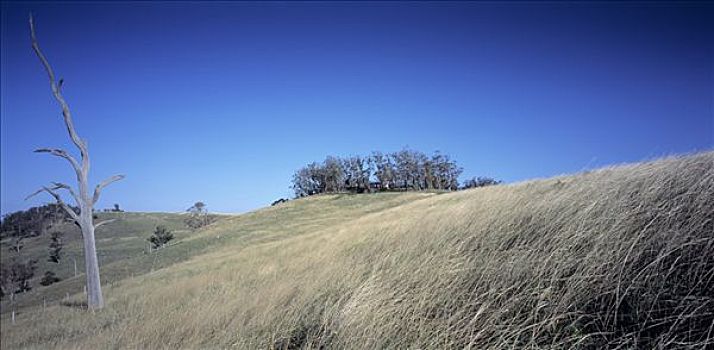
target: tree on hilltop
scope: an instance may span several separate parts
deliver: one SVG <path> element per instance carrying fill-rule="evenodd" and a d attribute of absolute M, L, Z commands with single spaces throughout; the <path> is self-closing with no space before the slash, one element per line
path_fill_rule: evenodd
<path fill-rule="evenodd" d="M 184 221 L 187 227 L 193 230 L 206 226 L 211 223 L 213 218 L 208 214 L 205 203 L 198 201 L 194 205 L 187 209 L 188 215 Z"/>
<path fill-rule="evenodd" d="M 465 189 L 483 187 L 497 185 L 502 183 L 502 181 L 496 180 L 492 178 L 488 177 L 474 177 L 464 182 L 462 189 Z"/>

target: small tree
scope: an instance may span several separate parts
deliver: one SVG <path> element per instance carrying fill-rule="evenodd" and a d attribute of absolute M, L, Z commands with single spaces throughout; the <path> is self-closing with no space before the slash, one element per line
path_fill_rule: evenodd
<path fill-rule="evenodd" d="M 173 234 L 163 225 L 156 226 L 156 228 L 152 236 L 146 240 L 152 243 L 152 248 L 156 249 L 162 247 L 174 238 Z"/>
<path fill-rule="evenodd" d="M 24 236 L 19 236 L 14 239 L 10 248 L 8 249 L 11 251 L 19 254 L 24 247 L 24 242 L 23 242 L 25 238 Z"/>
<path fill-rule="evenodd" d="M 50 271 L 46 271 L 43 277 L 39 283 L 43 286 L 48 286 L 52 284 L 60 281 L 60 278 L 57 277 L 54 272 Z"/>
<path fill-rule="evenodd" d="M 59 264 L 61 259 L 62 254 L 63 244 L 62 239 L 63 233 L 59 231 L 56 231 L 51 233 L 51 241 L 49 245 L 49 256 L 48 261 Z"/>
<path fill-rule="evenodd" d="M 211 223 L 212 219 L 208 214 L 205 203 L 198 201 L 191 207 L 187 209 L 188 215 L 185 220 L 185 223 L 190 229 L 195 230 Z"/>

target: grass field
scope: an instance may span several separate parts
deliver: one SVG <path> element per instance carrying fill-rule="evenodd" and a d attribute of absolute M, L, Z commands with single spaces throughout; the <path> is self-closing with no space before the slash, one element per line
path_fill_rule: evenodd
<path fill-rule="evenodd" d="M 92 314 L 74 305 L 82 302 L 82 279 L 65 270 L 62 282 L 17 297 L 15 325 L 10 322 L 8 301 L 2 302 L 2 348 L 300 348 L 463 348 L 486 349 L 521 348 L 707 348 L 714 344 L 714 151 L 700 154 L 607 168 L 580 174 L 444 194 L 416 193 L 392 193 L 316 196 L 236 216 L 223 216 L 209 227 L 195 232 L 182 231 L 180 215 L 125 213 L 97 233 L 107 308 Z M 156 224 L 167 224 L 177 232 L 177 244 L 151 254 L 144 253 L 147 238 Z M 29 253 L 46 255 L 46 244 L 41 237 Z M 69 292 L 74 303 L 56 303 Z M 69 250 L 76 253 L 80 247 L 76 241 Z M 44 308 L 42 299 L 53 301 Z"/>

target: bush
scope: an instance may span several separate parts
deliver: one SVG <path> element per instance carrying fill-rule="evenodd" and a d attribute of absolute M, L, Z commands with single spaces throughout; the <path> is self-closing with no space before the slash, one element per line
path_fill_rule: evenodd
<path fill-rule="evenodd" d="M 501 184 L 503 182 L 489 177 L 475 177 L 465 181 L 461 189 L 465 189 L 483 187 L 497 185 Z"/>
<path fill-rule="evenodd" d="M 52 271 L 46 271 L 44 276 L 43 277 L 40 282 L 40 284 L 44 286 L 48 286 L 52 284 L 60 281 L 60 277 L 59 279 Z"/>
<path fill-rule="evenodd" d="M 270 206 L 274 206 L 282 203 L 288 202 L 289 200 L 285 198 L 281 198 L 277 200 L 276 200 L 270 204 L 272 205 Z"/>
<path fill-rule="evenodd" d="M 152 248 L 158 248 L 162 247 L 167 243 L 174 238 L 173 234 L 165 226 L 159 225 L 161 226 L 157 226 L 152 236 L 146 240 L 152 243 Z"/>

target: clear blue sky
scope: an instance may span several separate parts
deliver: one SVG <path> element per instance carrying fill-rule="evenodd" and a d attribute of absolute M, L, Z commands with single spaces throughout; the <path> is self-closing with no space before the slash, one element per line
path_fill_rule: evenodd
<path fill-rule="evenodd" d="M 560 4 L 439 2 L 351 3 L 237 3 L 167 2 L 145 3 L 2 3 L 1 46 L 1 206 L 4 213 L 51 201 L 46 195 L 25 202 L 23 197 L 52 180 L 73 183 L 72 172 L 61 158 L 31 153 L 36 147 L 70 147 L 57 104 L 52 100 L 45 73 L 30 47 L 27 20 L 29 11 L 35 15 L 40 44 L 60 77 L 80 135 L 89 140 L 93 182 L 119 172 L 128 178 L 105 189 L 99 209 L 118 203 L 125 209 L 140 211 L 181 211 L 200 199 L 214 212 L 241 212 L 267 205 L 273 200 L 291 195 L 290 178 L 298 167 L 328 155 L 366 154 L 371 150 L 394 151 L 406 146 L 427 152 L 439 150 L 454 157 L 465 169 L 464 176 L 489 175 L 510 182 L 677 153 L 707 150 L 714 146 L 714 7 L 705 4 L 631 3 Z"/>

